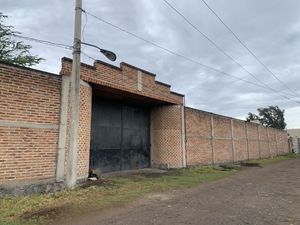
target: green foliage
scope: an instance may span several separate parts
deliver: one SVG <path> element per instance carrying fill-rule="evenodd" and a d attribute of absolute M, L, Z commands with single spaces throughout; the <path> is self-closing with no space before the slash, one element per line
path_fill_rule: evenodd
<path fill-rule="evenodd" d="M 13 35 L 18 34 L 20 34 L 19 33 L 13 30 L 13 26 L 10 26 L 4 25 L 3 20 L 8 17 L 1 12 L 0 13 L 0 61 L 7 63 L 23 66 L 32 66 L 37 64 L 41 61 L 44 60 L 35 55 L 31 55 L 29 51 L 31 48 L 31 46 L 25 44 L 21 41 L 17 41 L 13 39 Z"/>
<path fill-rule="evenodd" d="M 285 110 L 281 110 L 278 106 L 271 106 L 263 108 L 258 108 L 259 115 L 258 116 L 252 113 L 248 113 L 248 117 L 246 119 L 249 123 L 249 121 L 258 120 L 263 126 L 275 128 L 279 129 L 283 129 L 282 130 L 286 128 L 286 122 L 285 124 L 284 114 Z"/>

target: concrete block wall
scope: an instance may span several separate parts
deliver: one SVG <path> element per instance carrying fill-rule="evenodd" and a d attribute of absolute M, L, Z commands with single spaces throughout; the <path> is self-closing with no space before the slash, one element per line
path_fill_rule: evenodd
<path fill-rule="evenodd" d="M 231 118 L 206 112 L 199 110 L 186 107 L 185 110 L 186 147 L 187 165 L 207 164 L 233 162 L 246 160 L 272 157 L 276 155 L 284 154 L 289 152 L 287 132 L 271 128 L 267 128 L 257 124 Z"/>
<path fill-rule="evenodd" d="M 0 64 L 0 183 L 30 180 L 55 179 L 56 164 L 57 146 L 58 142 L 60 101 L 60 96 L 61 78 L 56 75 L 26 68 L 3 64 Z"/>

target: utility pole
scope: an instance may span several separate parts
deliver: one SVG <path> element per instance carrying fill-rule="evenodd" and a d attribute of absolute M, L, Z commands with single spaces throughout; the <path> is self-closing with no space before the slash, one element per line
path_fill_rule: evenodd
<path fill-rule="evenodd" d="M 66 184 L 68 188 L 72 188 L 76 185 L 77 177 L 77 161 L 78 141 L 79 119 L 79 114 L 80 82 L 80 62 L 81 40 L 81 27 L 82 5 L 82 0 L 76 0 L 75 17 L 74 33 L 73 52 L 72 72 L 71 77 L 71 87 L 70 110 L 71 116 L 70 120 L 69 141 L 69 148 L 67 165 Z"/>

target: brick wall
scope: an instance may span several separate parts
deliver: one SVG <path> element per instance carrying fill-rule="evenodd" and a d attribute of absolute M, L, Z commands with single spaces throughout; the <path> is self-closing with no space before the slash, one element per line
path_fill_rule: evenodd
<path fill-rule="evenodd" d="M 260 153 L 258 137 L 258 128 L 257 130 L 258 124 L 252 123 L 247 123 L 248 135 L 248 143 L 249 149 L 248 147 L 249 155 L 249 159 L 255 159 L 260 158 Z"/>
<path fill-rule="evenodd" d="M 183 154 L 182 131 L 182 127 L 181 122 L 182 118 L 181 107 L 183 107 L 179 105 L 173 106 L 162 106 L 153 108 L 151 112 L 151 163 L 153 167 L 166 167 L 175 168 L 183 166 Z"/>
<path fill-rule="evenodd" d="M 186 140 L 186 147 L 187 161 L 188 165 L 199 164 L 199 163 L 208 164 L 212 163 L 212 143 L 211 134 L 212 136 L 211 129 L 211 119 L 210 115 L 204 112 L 196 110 L 189 108 L 185 108 L 185 118 Z"/>
<path fill-rule="evenodd" d="M 91 122 L 91 118 L 92 96 L 92 91 L 91 87 L 87 84 L 83 84 L 80 88 L 80 99 L 79 132 L 79 145 L 78 149 L 77 168 L 77 174 L 78 178 L 85 178 L 88 176 L 89 168 L 90 142 Z"/>
<path fill-rule="evenodd" d="M 289 153 L 288 145 L 287 132 L 271 128 L 267 128 L 257 124 L 243 121 L 190 108 L 186 107 L 185 109 L 186 143 L 187 165 L 219 163 L 238 161 L 250 159 L 266 158 L 281 154 Z"/>
<path fill-rule="evenodd" d="M 54 179 L 55 175 L 58 137 L 59 112 L 60 106 L 60 92 L 61 80 L 59 76 L 35 70 L 3 64 L 0 67 L 0 182 L 43 179 Z"/>
<path fill-rule="evenodd" d="M 243 121 L 237 120 L 233 120 L 233 135 L 234 139 L 235 155 L 235 161 L 240 161 L 247 160 L 248 158 L 248 147 L 247 142 L 246 123 Z"/>
<path fill-rule="evenodd" d="M 93 66 L 81 63 L 81 79 L 89 83 L 95 84 L 120 90 L 133 94 L 137 94 L 141 97 L 167 102 L 165 103 L 179 104 L 183 104 L 183 95 L 175 93 L 170 90 L 170 85 L 159 82 L 155 80 L 156 75 L 141 69 L 135 67 L 125 63 L 121 63 L 120 68 L 100 61 L 95 61 Z M 72 66 L 72 60 L 63 57 L 62 62 L 62 68 L 60 74 L 66 75 L 70 75 Z M 141 79 L 142 89 L 138 91 L 138 73 L 142 74 L 141 75 Z"/>
<path fill-rule="evenodd" d="M 232 141 L 231 138 L 231 120 L 228 118 L 214 115 L 213 118 L 214 139 L 215 144 L 214 153 L 214 161 L 215 163 L 219 163 L 233 161 Z"/>
<path fill-rule="evenodd" d="M 91 125 L 92 103 L 92 90 L 91 86 L 87 83 L 81 80 L 80 83 L 80 94 L 79 117 L 78 144 L 77 161 L 77 178 L 80 179 L 87 178 L 88 176 L 89 168 L 90 146 Z M 64 179 L 66 179 L 68 166 L 69 142 L 70 116 L 70 100 L 68 96 L 68 105 L 67 120 L 66 135 L 64 152 L 65 156 L 64 167 Z M 69 90 L 69 97 L 70 95 L 70 88 Z"/>
<path fill-rule="evenodd" d="M 219 163 L 269 157 L 288 152 L 287 133 L 279 130 L 264 127 L 242 121 L 189 108 L 182 109 L 183 96 L 170 91 L 170 85 L 155 81 L 155 75 L 122 62 L 120 68 L 98 61 L 93 66 L 82 64 L 81 69 L 81 79 L 97 87 L 101 86 L 121 91 L 124 95 L 129 93 L 138 97 L 139 102 L 145 100 L 155 103 L 151 110 L 151 166 L 184 167 L 187 160 L 187 165 Z M 0 182 L 26 180 L 53 179 L 55 178 L 58 161 L 62 164 L 61 176 L 63 180 L 68 158 L 68 138 L 61 131 L 68 133 L 69 113 L 65 109 L 66 119 L 63 125 L 60 117 L 61 107 L 61 101 L 68 105 L 68 99 L 63 98 L 65 91 L 61 76 L 22 67 L 0 64 Z M 89 166 L 89 153 L 91 120 L 92 88 L 86 83 L 82 82 L 80 89 L 79 147 L 77 161 L 77 178 L 87 177 Z M 71 74 L 71 60 L 63 58 L 61 73 L 65 78 Z M 63 143 L 58 150 L 58 139 L 59 135 L 66 138 L 60 138 L 59 144 Z"/>

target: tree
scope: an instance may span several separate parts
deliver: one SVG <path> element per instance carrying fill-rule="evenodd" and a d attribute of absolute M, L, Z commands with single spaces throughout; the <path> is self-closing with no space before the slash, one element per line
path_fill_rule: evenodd
<path fill-rule="evenodd" d="M 278 106 L 268 106 L 270 107 L 260 108 L 257 109 L 259 114 L 258 116 L 252 113 L 248 113 L 248 117 L 245 119 L 248 121 L 259 120 L 259 121 L 263 126 L 275 128 L 279 129 L 283 129 L 282 130 L 286 128 L 286 122 L 285 124 L 284 114 L 285 110 L 281 110 Z"/>
<path fill-rule="evenodd" d="M 9 63 L 22 66 L 32 66 L 37 64 L 41 61 L 43 60 L 43 59 L 35 55 L 31 55 L 29 51 L 31 48 L 31 46 L 25 44 L 21 41 L 16 41 L 13 39 L 13 35 L 18 34 L 20 33 L 13 30 L 13 26 L 5 25 L 3 24 L 3 20 L 8 17 L 1 12 L 0 13 L 0 61 L 7 63 Z"/>

